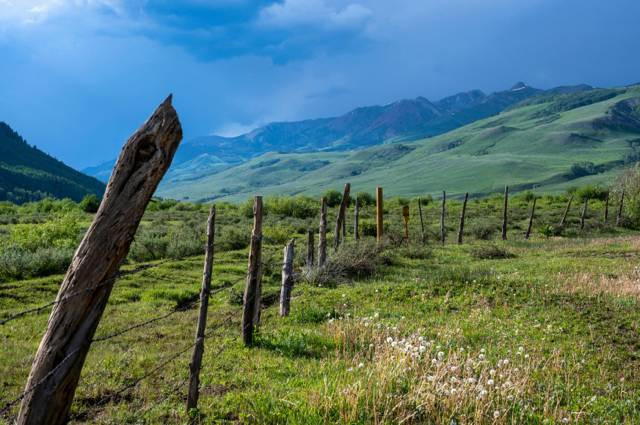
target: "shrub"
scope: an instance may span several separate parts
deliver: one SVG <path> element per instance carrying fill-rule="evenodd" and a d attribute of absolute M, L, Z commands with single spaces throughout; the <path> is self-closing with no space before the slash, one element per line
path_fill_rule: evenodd
<path fill-rule="evenodd" d="M 244 229 L 233 226 L 226 226 L 218 229 L 215 242 L 216 248 L 225 251 L 237 250 L 246 248 L 249 244 L 250 240 L 250 229 Z"/>
<path fill-rule="evenodd" d="M 402 257 L 410 259 L 422 260 L 431 258 L 433 254 L 431 249 L 419 243 L 411 242 L 402 246 L 397 250 L 397 254 Z"/>
<path fill-rule="evenodd" d="M 10 230 L 10 234 L 8 243 L 28 251 L 35 251 L 42 248 L 75 248 L 79 242 L 82 232 L 82 228 L 78 222 L 78 217 L 71 214 L 67 214 L 50 221 L 40 224 L 17 224 L 12 226 Z"/>
<path fill-rule="evenodd" d="M 473 220 L 468 227 L 469 231 L 476 239 L 481 240 L 488 240 L 492 238 L 497 231 L 497 225 L 493 222 L 484 220 L 480 221 Z"/>
<path fill-rule="evenodd" d="M 41 248 L 34 251 L 29 251 L 19 247 L 11 246 L 3 249 L 0 253 L 0 281 L 17 280 L 46 276 L 65 272 L 70 263 L 74 253 L 74 249 L 70 248 Z"/>
<path fill-rule="evenodd" d="M 575 193 L 579 201 L 583 202 L 585 200 L 592 200 L 594 199 L 603 201 L 607 198 L 608 194 L 608 190 L 597 186 L 590 185 L 586 185 L 578 189 Z"/>
<path fill-rule="evenodd" d="M 368 206 L 372 206 L 376 204 L 375 198 L 373 195 L 367 192 L 358 192 L 356 195 L 357 200 L 360 207 Z"/>
<path fill-rule="evenodd" d="M 96 213 L 98 210 L 100 205 L 100 201 L 98 197 L 94 194 L 87 194 L 81 201 L 79 205 L 81 209 L 85 212 L 90 213 Z"/>
<path fill-rule="evenodd" d="M 433 197 L 430 195 L 428 194 L 418 198 L 423 206 L 425 206 L 433 202 Z"/>
<path fill-rule="evenodd" d="M 481 245 L 473 246 L 471 250 L 471 254 L 474 258 L 479 259 L 504 259 L 516 257 L 511 253 L 507 250 L 494 244 L 483 244 Z"/>
<path fill-rule="evenodd" d="M 322 269 L 312 271 L 308 278 L 312 283 L 323 284 L 330 282 L 336 283 L 350 279 L 367 277 L 373 275 L 377 268 L 382 263 L 381 256 L 381 251 L 376 242 L 372 240 L 362 240 L 357 243 L 345 243 L 341 245 L 337 252 L 330 256 Z"/>
<path fill-rule="evenodd" d="M 334 207 L 339 206 L 342 200 L 342 193 L 336 190 L 331 189 L 331 190 L 326 191 L 323 195 L 326 199 L 328 208 L 329 207 Z"/>
<path fill-rule="evenodd" d="M 316 200 L 306 197 L 299 196 L 295 197 L 278 197 L 268 198 L 265 203 L 265 208 L 269 214 L 273 213 L 281 215 L 304 219 L 314 217 L 319 214 L 319 204 Z"/>

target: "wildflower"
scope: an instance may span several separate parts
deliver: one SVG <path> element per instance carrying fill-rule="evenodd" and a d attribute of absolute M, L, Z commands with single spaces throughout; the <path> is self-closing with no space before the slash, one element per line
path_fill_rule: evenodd
<path fill-rule="evenodd" d="M 360 362 L 358 365 L 358 367 L 359 369 L 364 367 L 364 363 Z"/>
<path fill-rule="evenodd" d="M 389 336 L 390 337 L 387 337 L 386 341 L 387 343 L 391 343 L 393 342 L 393 338 Z"/>
<path fill-rule="evenodd" d="M 478 357 L 481 361 L 485 359 L 485 355 L 484 354 L 480 354 Z"/>
<path fill-rule="evenodd" d="M 492 386 L 494 385 L 494 381 L 493 379 L 489 379 L 487 382 L 487 385 Z"/>
<path fill-rule="evenodd" d="M 562 419 L 562 423 L 569 423 L 569 419 L 567 417 L 563 417 Z"/>
<path fill-rule="evenodd" d="M 495 375 L 496 371 L 493 369 L 492 368 L 489 372 L 490 375 L 493 376 Z"/>
<path fill-rule="evenodd" d="M 440 351 L 437 354 L 438 359 L 441 360 L 444 358 L 444 352 Z"/>
<path fill-rule="evenodd" d="M 496 411 L 494 411 L 493 416 L 496 420 L 497 419 L 500 417 L 500 413 L 497 409 Z"/>
<path fill-rule="evenodd" d="M 529 357 L 529 354 L 525 354 L 524 358 L 527 359 L 529 359 L 530 355 Z"/>

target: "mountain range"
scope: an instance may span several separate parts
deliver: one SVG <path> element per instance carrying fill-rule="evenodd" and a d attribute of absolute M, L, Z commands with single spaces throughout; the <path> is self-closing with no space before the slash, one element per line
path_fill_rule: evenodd
<path fill-rule="evenodd" d="M 70 198 L 77 201 L 87 194 L 94 194 L 101 196 L 106 186 L 100 181 L 79 172 L 43 152 L 34 146 L 30 146 L 22 137 L 4 122 L 0 122 L 0 201 L 8 201 L 19 203 L 38 200 L 45 197 Z"/>
<path fill-rule="evenodd" d="M 285 153 L 347 151 L 394 142 L 418 139 L 442 134 L 480 119 L 494 115 L 517 103 L 535 96 L 577 92 L 593 89 L 587 85 L 567 86 L 546 90 L 535 89 L 519 81 L 510 89 L 489 94 L 476 90 L 460 93 L 432 102 L 423 97 L 401 100 L 382 106 L 360 107 L 338 117 L 314 119 L 294 122 L 274 122 L 236 137 L 209 136 L 199 137 L 183 143 L 178 150 L 171 169 L 165 179 L 165 186 L 172 182 L 189 181 L 211 173 L 215 173 L 269 152 L 280 152 Z M 106 181 L 109 176 L 115 161 L 109 161 L 96 167 L 85 168 L 84 172 Z"/>

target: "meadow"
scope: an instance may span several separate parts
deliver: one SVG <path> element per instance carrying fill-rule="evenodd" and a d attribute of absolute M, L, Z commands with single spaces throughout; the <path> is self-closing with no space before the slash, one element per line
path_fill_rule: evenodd
<path fill-rule="evenodd" d="M 218 203 L 213 280 L 198 410 L 184 412 L 190 350 L 195 333 L 208 205 L 156 200 L 149 205 L 92 344 L 72 406 L 71 422 L 111 424 L 202 423 L 319 424 L 323 423 L 376 424 L 548 424 L 563 423 L 632 424 L 640 422 L 640 272 L 637 266 L 640 243 L 632 222 L 615 227 L 615 200 L 604 223 L 604 200 L 590 200 L 584 227 L 580 229 L 580 203 L 577 195 L 564 228 L 557 227 L 568 200 L 567 195 L 539 196 L 531 239 L 524 240 L 533 194 L 527 191 L 510 197 L 508 240 L 500 240 L 502 195 L 469 200 L 463 245 L 455 243 L 461 200 L 447 200 L 446 244 L 439 243 L 440 200 L 422 197 L 426 239 L 422 235 L 416 199 L 391 198 L 385 201 L 385 237 L 382 245 L 375 242 L 374 202 L 371 194 L 357 194 L 361 206 L 360 241 L 354 241 L 352 212 L 349 208 L 346 241 L 331 255 L 324 271 L 306 269 L 306 230 L 318 228 L 319 200 L 305 197 L 265 198 L 262 321 L 253 347 L 243 347 L 240 335 L 242 301 L 252 220 L 251 203 Z M 72 252 L 91 221 L 94 204 L 46 200 L 20 206 L 2 203 L 0 213 L 0 409 L 22 392 L 35 351 L 45 328 L 50 307 L 17 315 L 53 301 Z M 277 309 L 284 243 L 296 239 L 295 265 L 296 275 L 290 317 L 280 318 Z M 410 205 L 410 241 L 403 241 L 401 208 Z M 340 193 L 329 192 L 329 229 L 333 229 Z M 1 417 L 7 424 L 18 411 L 13 405 Z"/>

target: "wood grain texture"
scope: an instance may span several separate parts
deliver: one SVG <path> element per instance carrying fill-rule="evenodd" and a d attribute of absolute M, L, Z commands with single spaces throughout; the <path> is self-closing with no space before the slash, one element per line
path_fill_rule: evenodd
<path fill-rule="evenodd" d="M 129 250 L 140 221 L 147 205 L 170 164 L 182 137 L 182 129 L 176 112 L 171 104 L 172 99 L 170 95 L 152 115 L 127 141 L 115 166 L 99 209 L 75 254 L 55 300 L 62 300 L 68 294 L 89 289 L 69 302 L 60 302 L 55 305 L 50 316 L 47 328 L 36 354 L 26 387 L 27 391 L 33 389 L 22 401 L 17 424 L 42 424 L 53 425 L 66 423 L 74 394 L 89 347 L 110 295 L 116 275 Z"/>

